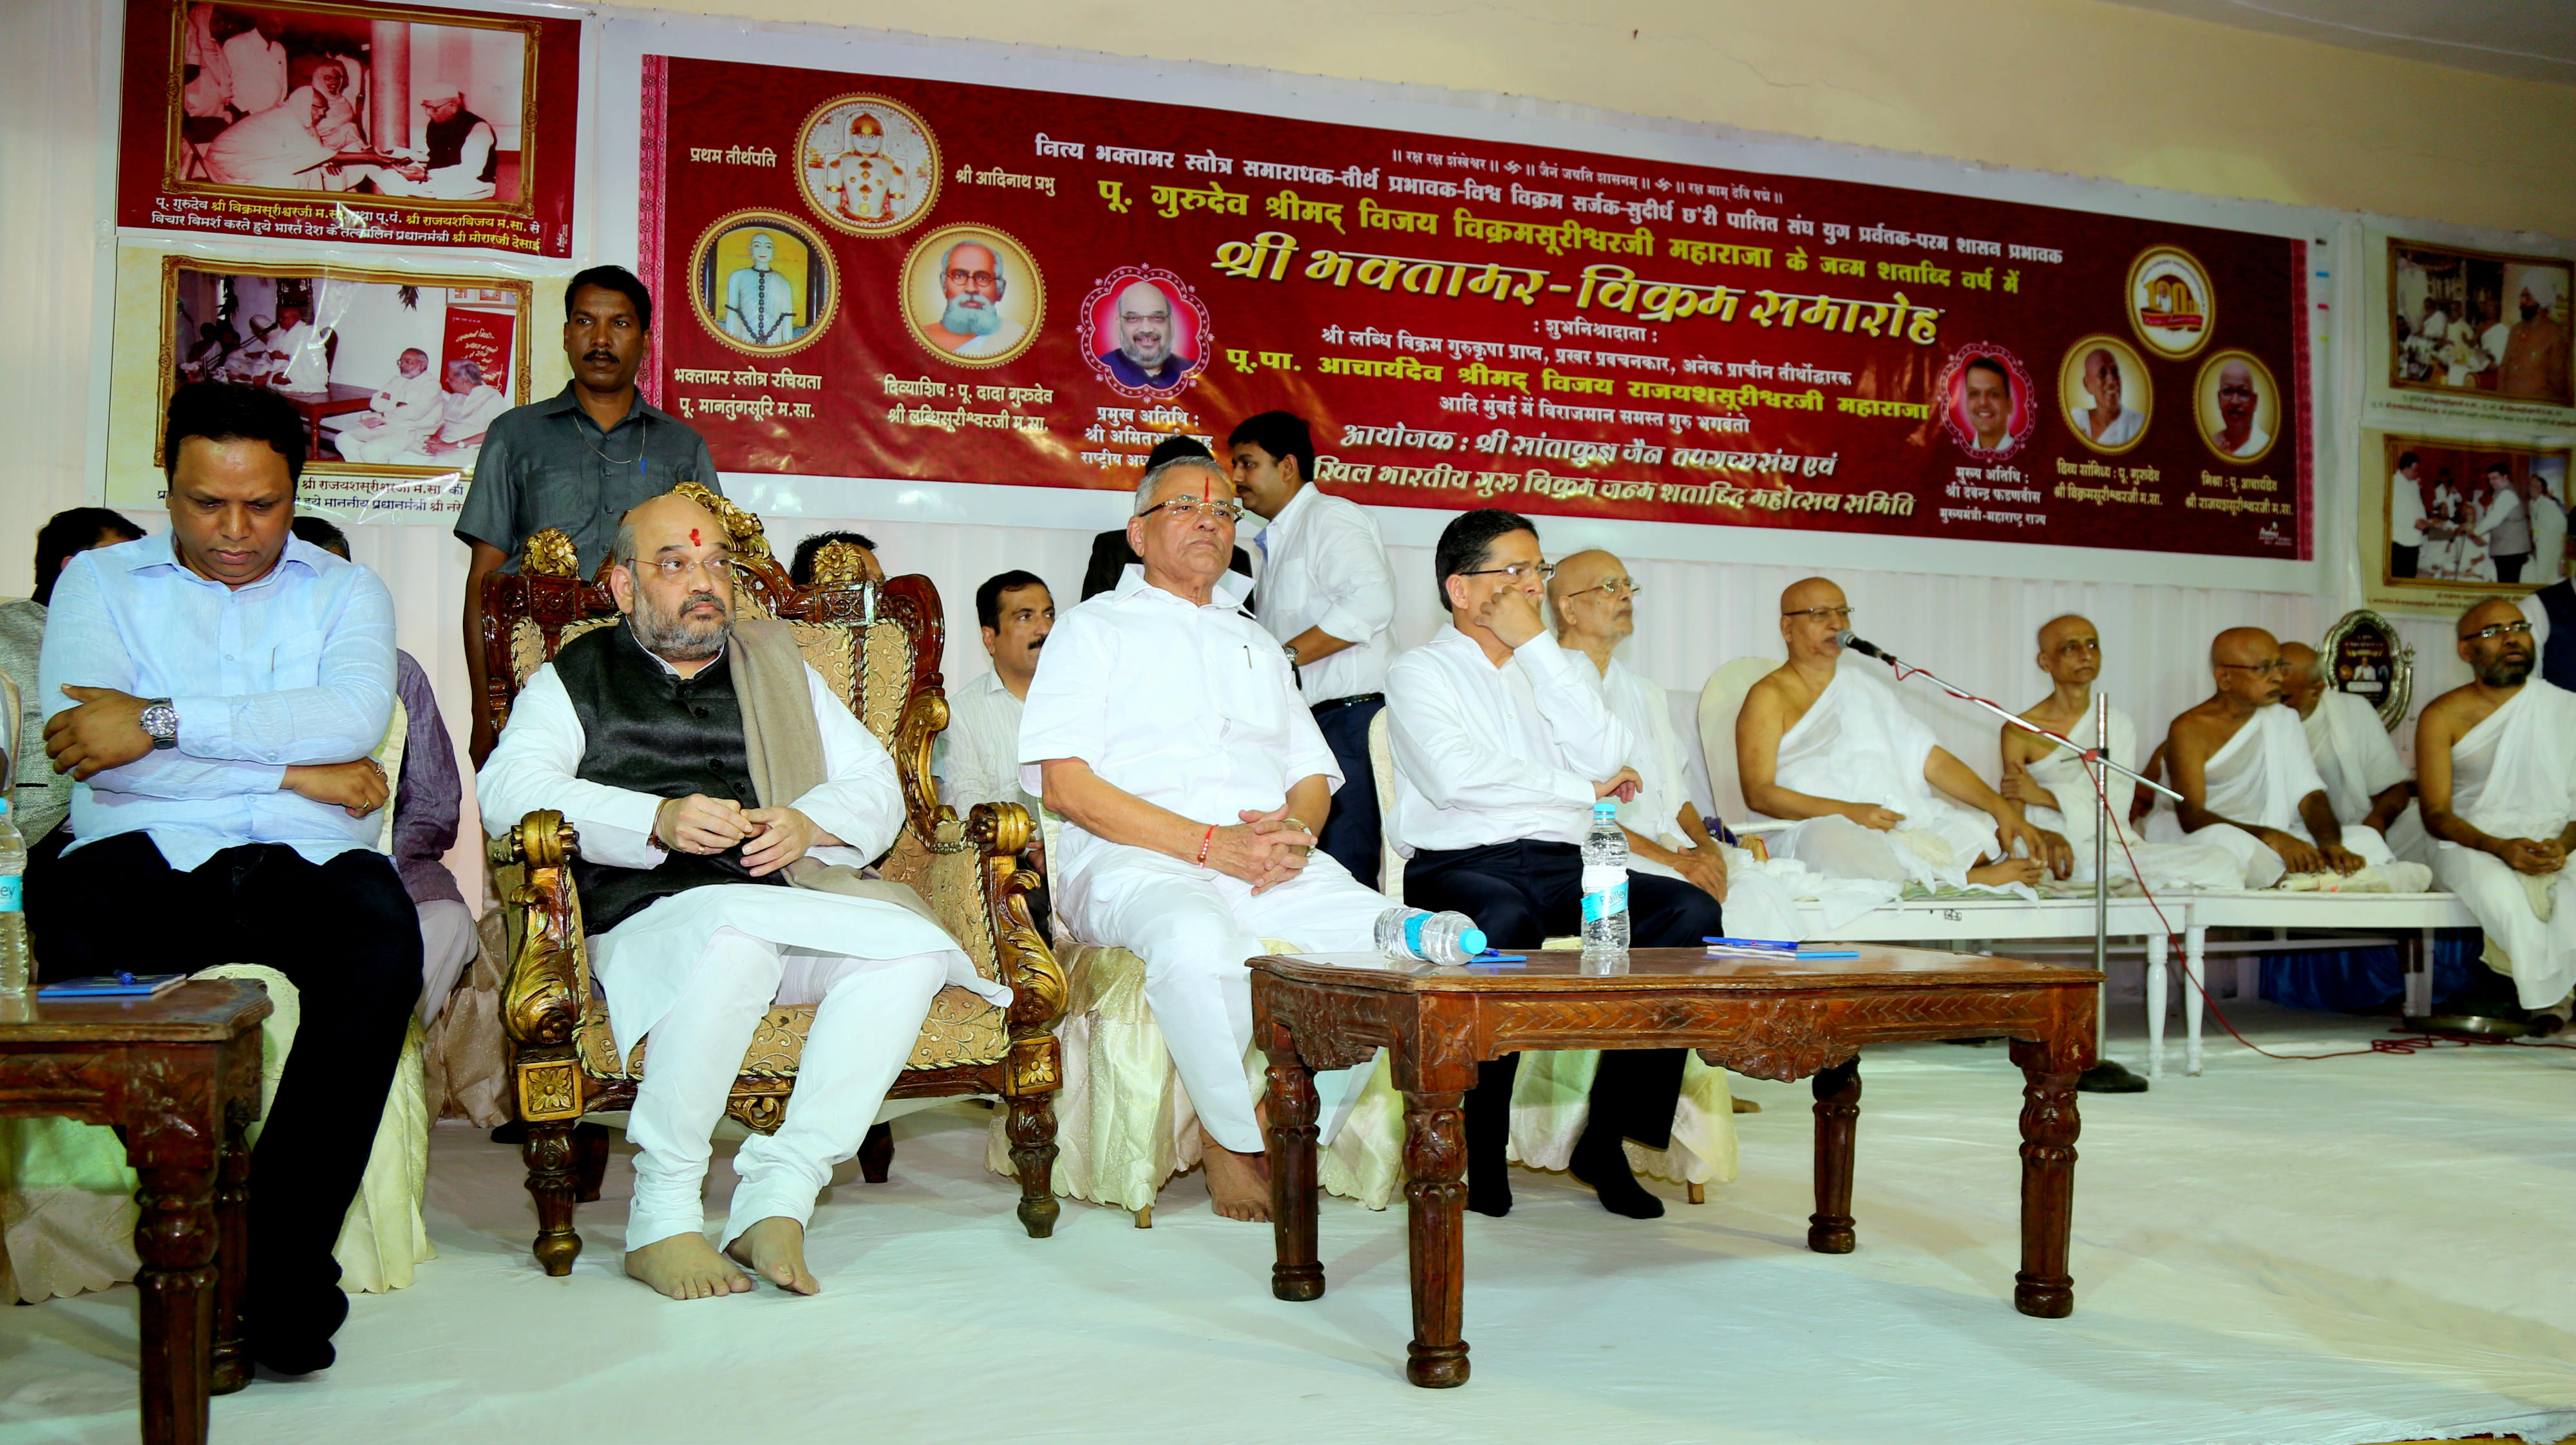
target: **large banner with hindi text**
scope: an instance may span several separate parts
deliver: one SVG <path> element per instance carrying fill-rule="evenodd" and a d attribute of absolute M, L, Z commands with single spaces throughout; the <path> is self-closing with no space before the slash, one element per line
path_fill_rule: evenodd
<path fill-rule="evenodd" d="M 1129 488 L 1148 449 L 1176 431 L 1216 443 L 1243 416 L 1286 407 L 1315 424 L 1319 481 L 1365 504 L 1454 508 L 1492 504 L 1538 513 L 2301 560 L 2310 556 L 2304 244 L 2291 239 L 1926 192 L 1070 94 L 648 55 L 642 69 L 640 250 L 664 316 L 647 378 L 659 402 L 699 427 L 726 471 L 1085 488 Z"/>

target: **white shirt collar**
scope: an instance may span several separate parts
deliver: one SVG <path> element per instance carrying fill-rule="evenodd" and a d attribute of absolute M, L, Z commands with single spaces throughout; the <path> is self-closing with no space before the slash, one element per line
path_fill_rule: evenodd
<path fill-rule="evenodd" d="M 1239 609 L 1253 586 L 1252 580 L 1228 569 L 1214 584 L 1210 601 L 1206 606 L 1234 610 Z M 1123 599 L 1139 592 L 1150 592 L 1174 604 L 1195 605 L 1179 595 L 1145 581 L 1141 563 L 1130 563 L 1125 567 L 1119 582 L 1112 592 L 1113 597 Z"/>

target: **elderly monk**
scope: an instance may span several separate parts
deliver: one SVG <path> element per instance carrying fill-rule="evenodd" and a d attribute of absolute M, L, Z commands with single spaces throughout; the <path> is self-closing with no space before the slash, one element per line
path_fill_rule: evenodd
<path fill-rule="evenodd" d="M 2565 868 L 2570 848 L 2576 845 L 2576 695 L 2533 675 L 2536 657 L 2530 625 L 2512 602 L 2496 598 L 2469 610 L 2456 625 L 2458 653 L 2473 671 L 2474 680 L 2435 699 L 2419 717 L 2416 752 L 2424 823 L 2437 842 L 2434 868 L 2441 882 L 2475 912 L 2486 935 L 2485 962 L 2511 977 L 2537 1034 L 2564 1030 L 2576 1008 L 2576 875 Z"/>
<path fill-rule="evenodd" d="M 1889 687 L 1860 670 L 1839 668 L 1843 650 L 1837 635 L 1850 624 L 1851 610 L 1840 587 L 1825 578 L 1808 578 L 1782 594 L 1780 626 L 1789 661 L 1751 687 L 1735 724 L 1739 779 L 1748 806 L 1757 813 L 1801 822 L 1772 841 L 1773 854 L 1794 858 L 1829 876 L 1863 877 L 1937 887 L 1987 886 L 2028 888 L 2050 872 L 2063 879 L 2072 869 L 2066 840 L 2030 826 L 2019 805 L 2004 798 L 1935 741 L 1929 729 L 1904 710 Z"/>
<path fill-rule="evenodd" d="M 2098 813 L 2094 785 L 2077 752 L 2007 725 L 2000 732 L 2001 796 L 2021 805 L 2034 826 L 2065 835 L 2073 851 L 2072 881 L 2091 883 Z M 2150 844 L 2128 821 L 2135 782 L 2121 773 L 2105 773 L 2103 781 L 2115 826 L 2109 858 L 2112 879 L 2137 879 L 2147 890 L 2243 888 L 2243 874 L 2233 855 L 2209 842 Z M 2098 631 L 2088 619 L 2072 614 L 2053 619 L 2038 630 L 2037 664 L 2055 685 L 2049 698 L 2021 714 L 2022 719 L 2091 747 L 2097 738 L 2096 704 L 2091 690 L 2103 663 Z M 2132 766 L 2137 756 L 2136 728 L 2129 716 L 2115 708 L 2108 711 L 2110 761 Z"/>
<path fill-rule="evenodd" d="M 1179 457 L 1149 470 L 1139 488 L 1127 535 L 1138 556 L 1116 587 L 1061 614 L 1048 638 L 1025 699 L 1018 749 L 1022 782 L 1063 820 L 1053 903 L 1077 938 L 1134 952 L 1145 962 L 1145 994 L 1200 1121 L 1213 1206 L 1228 1219 L 1266 1220 L 1269 1200 L 1264 1144 L 1243 1062 L 1252 1037 L 1248 962 L 1271 936 L 1317 952 L 1373 950 L 1375 920 L 1393 904 L 1313 846 L 1343 777 L 1275 639 L 1241 609 L 1250 581 L 1227 570 L 1242 509 L 1226 470 L 1210 457 Z"/>
<path fill-rule="evenodd" d="M 807 1295 L 820 1289 L 803 1256 L 804 1227 L 834 1167 L 856 1153 L 945 982 L 1004 1004 L 1009 989 L 983 980 L 910 890 L 858 874 L 893 841 L 905 812 L 892 760 L 804 660 L 782 623 L 734 617 L 734 571 L 723 524 L 690 496 L 673 492 L 629 510 L 615 538 L 610 588 L 626 622 L 577 637 L 528 680 L 479 779 L 479 800 L 488 832 L 506 832 L 532 809 L 559 809 L 580 833 L 574 876 L 582 898 L 592 963 L 621 1058 L 649 1039 L 651 1053 L 626 1129 L 637 1148 L 626 1270 L 665 1295 L 689 1300 L 753 1288 L 704 1238 L 701 1194 L 712 1134 L 761 1018 L 776 1004 L 818 1004 L 780 1129 L 740 1145 L 725 1252 L 780 1288 Z"/>
<path fill-rule="evenodd" d="M 2302 642 L 2282 643 L 2284 702 L 2301 717 L 2311 753 L 2337 819 L 2348 833 L 2364 826 L 2381 834 L 2396 857 L 2429 864 L 2431 842 L 2413 808 L 2414 785 L 2374 707 L 2364 697 L 2335 688 L 2318 651 Z"/>
<path fill-rule="evenodd" d="M 2345 832 L 2334 813 L 2294 710 L 2282 706 L 2284 666 L 2279 643 L 2263 628 L 2237 627 L 2219 633 L 2209 654 L 2216 691 L 2175 719 L 2169 727 L 2165 755 L 2173 787 L 2183 795 L 2174 815 L 2179 832 L 2196 836 L 2223 823 L 2232 827 L 2211 838 L 2237 855 L 2250 887 L 2270 887 L 2287 874 L 2354 873 L 2366 866 L 2379 865 L 2397 891 L 2417 891 L 2429 875 L 2418 865 L 2397 864 L 2380 834 L 2367 828 Z"/>

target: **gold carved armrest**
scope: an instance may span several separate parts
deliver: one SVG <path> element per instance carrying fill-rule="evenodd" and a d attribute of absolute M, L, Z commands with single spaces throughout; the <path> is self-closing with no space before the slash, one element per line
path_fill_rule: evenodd
<path fill-rule="evenodd" d="M 937 808 L 935 829 L 926 834 L 907 826 L 880 867 L 885 877 L 907 884 L 919 894 L 984 975 L 1010 985 L 1015 997 L 1008 1016 L 1010 1036 L 1016 1041 L 1049 1034 L 1064 1012 L 1066 988 L 1062 969 L 1033 924 L 1024 896 L 1041 881 L 1019 865 L 1034 832 L 1028 813 L 1016 803 L 978 804 L 962 825 L 944 805 Z"/>
<path fill-rule="evenodd" d="M 591 982 L 578 902 L 568 862 L 578 851 L 578 835 L 557 810 L 537 810 L 526 815 L 515 829 L 489 843 L 489 860 L 495 871 L 495 890 L 503 905 L 509 964 L 502 994 L 502 1023 L 511 1040 L 521 1046 L 569 1045 L 590 991 Z"/>

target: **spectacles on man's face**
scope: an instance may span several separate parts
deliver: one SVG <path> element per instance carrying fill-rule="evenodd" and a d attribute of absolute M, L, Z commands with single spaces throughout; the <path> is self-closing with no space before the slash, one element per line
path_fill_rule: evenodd
<path fill-rule="evenodd" d="M 639 573 L 652 572 L 665 582 L 677 582 L 694 571 L 701 572 L 709 580 L 739 580 L 741 568 L 729 555 L 719 555 L 702 560 L 680 557 L 667 557 L 655 559 L 630 559 L 628 566 Z"/>
<path fill-rule="evenodd" d="M 953 286 L 981 291 L 992 289 L 997 279 L 995 273 L 987 271 L 975 271 L 959 268 L 948 270 L 945 274 L 946 281 Z"/>
<path fill-rule="evenodd" d="M 2273 675 L 2285 672 L 2287 664 L 2281 659 L 2275 658 L 2256 664 L 2234 664 L 2220 663 L 2215 665 L 2222 668 L 2247 671 L 2261 675 Z"/>
<path fill-rule="evenodd" d="M 2534 631 L 2528 618 L 2507 623 L 2493 624 L 2461 635 L 2461 640 L 2481 640 L 2513 635 L 2528 636 Z"/>
<path fill-rule="evenodd" d="M 1246 509 L 1237 502 L 1185 498 L 1154 505 L 1137 514 L 1140 518 L 1169 510 L 1181 521 L 1196 518 L 1229 524 L 1238 523 Z"/>
<path fill-rule="evenodd" d="M 1596 592 L 1601 593 L 1612 600 L 1633 599 L 1643 588 L 1631 578 L 1613 578 L 1590 587 L 1563 594 L 1566 600 Z"/>
<path fill-rule="evenodd" d="M 1502 575 L 1511 578 L 1516 584 L 1534 579 L 1543 581 L 1551 577 L 1556 569 L 1554 564 L 1542 561 L 1516 563 L 1498 568 L 1472 569 L 1455 574 L 1465 576 Z"/>
<path fill-rule="evenodd" d="M 1835 607 L 1823 607 L 1785 611 L 1781 614 L 1785 617 L 1809 617 L 1841 627 L 1848 626 L 1857 609 L 1847 605 Z"/>

